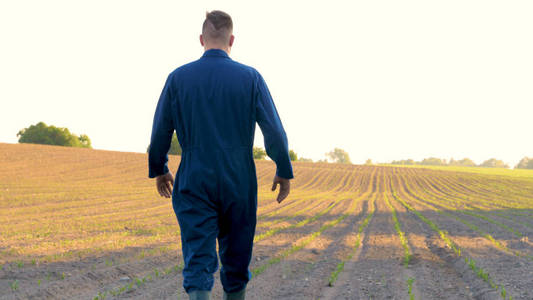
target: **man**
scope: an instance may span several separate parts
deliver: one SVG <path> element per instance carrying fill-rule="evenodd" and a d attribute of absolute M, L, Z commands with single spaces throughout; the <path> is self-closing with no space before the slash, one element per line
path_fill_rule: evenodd
<path fill-rule="evenodd" d="M 155 178 L 160 195 L 169 198 L 172 194 L 172 203 L 181 229 L 182 249 L 185 264 L 183 271 L 183 285 L 190 299 L 208 299 L 213 285 L 213 273 L 219 268 L 215 244 L 218 238 L 221 267 L 220 276 L 224 291 L 224 299 L 244 299 L 246 283 L 252 278 L 248 269 L 251 258 L 256 223 L 257 201 L 257 180 L 252 151 L 256 121 L 262 130 L 267 154 L 276 163 L 277 169 L 273 182 L 272 192 L 280 185 L 277 201 L 281 202 L 288 196 L 293 173 L 289 157 L 287 137 L 266 84 L 260 74 L 254 69 L 234 61 L 228 56 L 234 41 L 232 20 L 228 14 L 220 11 L 213 11 L 207 14 L 199 40 L 205 51 L 200 59 L 178 68 L 169 75 L 157 105 L 153 125 L 149 155 L 149 178 Z M 183 151 L 175 182 L 167 166 L 167 154 L 174 129 Z"/>

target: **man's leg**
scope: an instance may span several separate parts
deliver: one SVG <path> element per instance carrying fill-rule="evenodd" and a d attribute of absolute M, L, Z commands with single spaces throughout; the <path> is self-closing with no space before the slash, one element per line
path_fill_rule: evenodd
<path fill-rule="evenodd" d="M 214 282 L 213 274 L 218 268 L 218 261 L 216 251 L 216 239 L 218 232 L 218 219 L 216 209 L 209 200 L 201 199 L 190 194 L 178 193 L 173 201 L 173 206 L 178 219 L 181 231 L 182 249 L 184 261 L 183 278 L 183 286 L 190 296 L 203 298 L 205 294 L 200 291 L 211 291 Z"/>
<path fill-rule="evenodd" d="M 248 269 L 251 260 L 256 221 L 256 199 L 241 199 L 230 200 L 230 205 L 222 205 L 226 208 L 221 214 L 219 220 L 219 233 L 218 237 L 220 258 L 222 265 L 220 276 L 225 293 L 239 297 L 236 298 L 229 297 L 226 299 L 244 299 L 244 290 L 248 281 L 251 279 L 251 274 Z"/>

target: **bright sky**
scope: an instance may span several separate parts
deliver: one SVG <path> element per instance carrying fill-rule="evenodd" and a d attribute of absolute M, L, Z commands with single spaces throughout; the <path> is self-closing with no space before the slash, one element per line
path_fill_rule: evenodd
<path fill-rule="evenodd" d="M 449 159 L 469 157 L 478 163 L 494 156 L 514 166 L 524 156 L 533 156 L 533 2 L 527 1 L 316 1 L 134 1 L 16 0 L 0 2 L 0 142 L 16 143 L 18 130 L 40 121 L 89 135 L 95 149 L 145 152 L 149 139 L 155 106 L 167 75 L 178 66 L 201 57 L 203 51 L 198 38 L 206 10 L 221 9 L 233 17 L 236 40 L 231 55 L 234 60 L 253 66 L 260 71 L 269 86 L 289 139 L 289 144 L 299 155 L 317 160 L 336 146 L 348 151 L 354 163 L 363 163 L 368 157 L 377 162 L 411 158 L 417 160 L 432 156 Z M 264 146 L 257 126 L 256 146 Z"/>

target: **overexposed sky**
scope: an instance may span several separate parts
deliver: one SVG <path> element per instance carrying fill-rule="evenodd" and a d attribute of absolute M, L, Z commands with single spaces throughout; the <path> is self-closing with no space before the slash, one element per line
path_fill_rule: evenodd
<path fill-rule="evenodd" d="M 378 162 L 412 158 L 416 160 L 431 156 L 457 159 L 468 157 L 479 163 L 494 156 L 514 166 L 523 156 L 533 156 L 533 1 L 327 1 L 135 1 L 129 0 L 99 1 L 36 1 L 0 1 L 0 142 L 16 143 L 18 130 L 40 121 L 89 135 L 95 149 L 144 152 L 149 142 L 155 106 L 167 75 L 178 66 L 201 57 L 203 50 L 198 40 L 206 10 L 220 9 L 228 12 L 233 18 L 236 39 L 231 55 L 234 60 L 253 66 L 261 72 L 269 86 L 289 139 L 289 144 L 299 155 L 317 160 L 336 146 L 348 151 L 354 163 L 362 163 L 368 158 Z M 256 146 L 264 145 L 257 126 Z"/>

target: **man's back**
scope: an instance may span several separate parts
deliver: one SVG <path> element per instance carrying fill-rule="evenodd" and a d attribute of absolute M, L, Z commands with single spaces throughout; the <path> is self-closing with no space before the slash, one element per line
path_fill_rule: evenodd
<path fill-rule="evenodd" d="M 179 170 L 176 177 L 176 192 L 193 194 L 217 206 L 224 207 L 224 198 L 243 199 L 253 199 L 257 191 L 256 175 L 252 149 L 256 118 L 257 81 L 259 75 L 254 69 L 233 61 L 223 50 L 213 49 L 205 52 L 202 58 L 177 69 L 169 75 L 167 84 L 173 123 L 183 152 Z"/>
<path fill-rule="evenodd" d="M 166 141 L 169 134 L 175 130 L 180 144 L 183 150 L 182 160 L 193 160 L 214 167 L 220 164 L 219 160 L 233 160 L 237 163 L 245 163 L 254 171 L 251 179 L 255 179 L 255 170 L 252 151 L 256 121 L 260 126 L 264 136 L 267 153 L 278 165 L 277 175 L 286 178 L 292 178 L 292 168 L 288 154 L 288 142 L 278 114 L 264 80 L 256 70 L 232 60 L 223 50 L 213 49 L 206 51 L 200 59 L 178 68 L 169 75 L 157 107 L 152 134 L 152 142 L 150 156 L 150 178 L 157 174 L 153 170 L 169 171 L 160 163 L 166 154 L 163 150 L 168 149 L 168 144 L 153 142 Z M 214 170 L 222 173 L 227 170 Z M 158 133 L 163 138 L 157 138 Z"/>
<path fill-rule="evenodd" d="M 176 69 L 169 77 L 171 93 L 175 95 L 173 103 L 174 107 L 177 135 L 182 149 L 199 148 L 210 151 L 233 151 L 239 148 L 245 148 L 251 150 L 256 120 L 255 115 L 255 86 L 259 74 L 251 68 L 231 60 L 224 51 L 216 49 L 206 51 L 201 59 Z"/>

